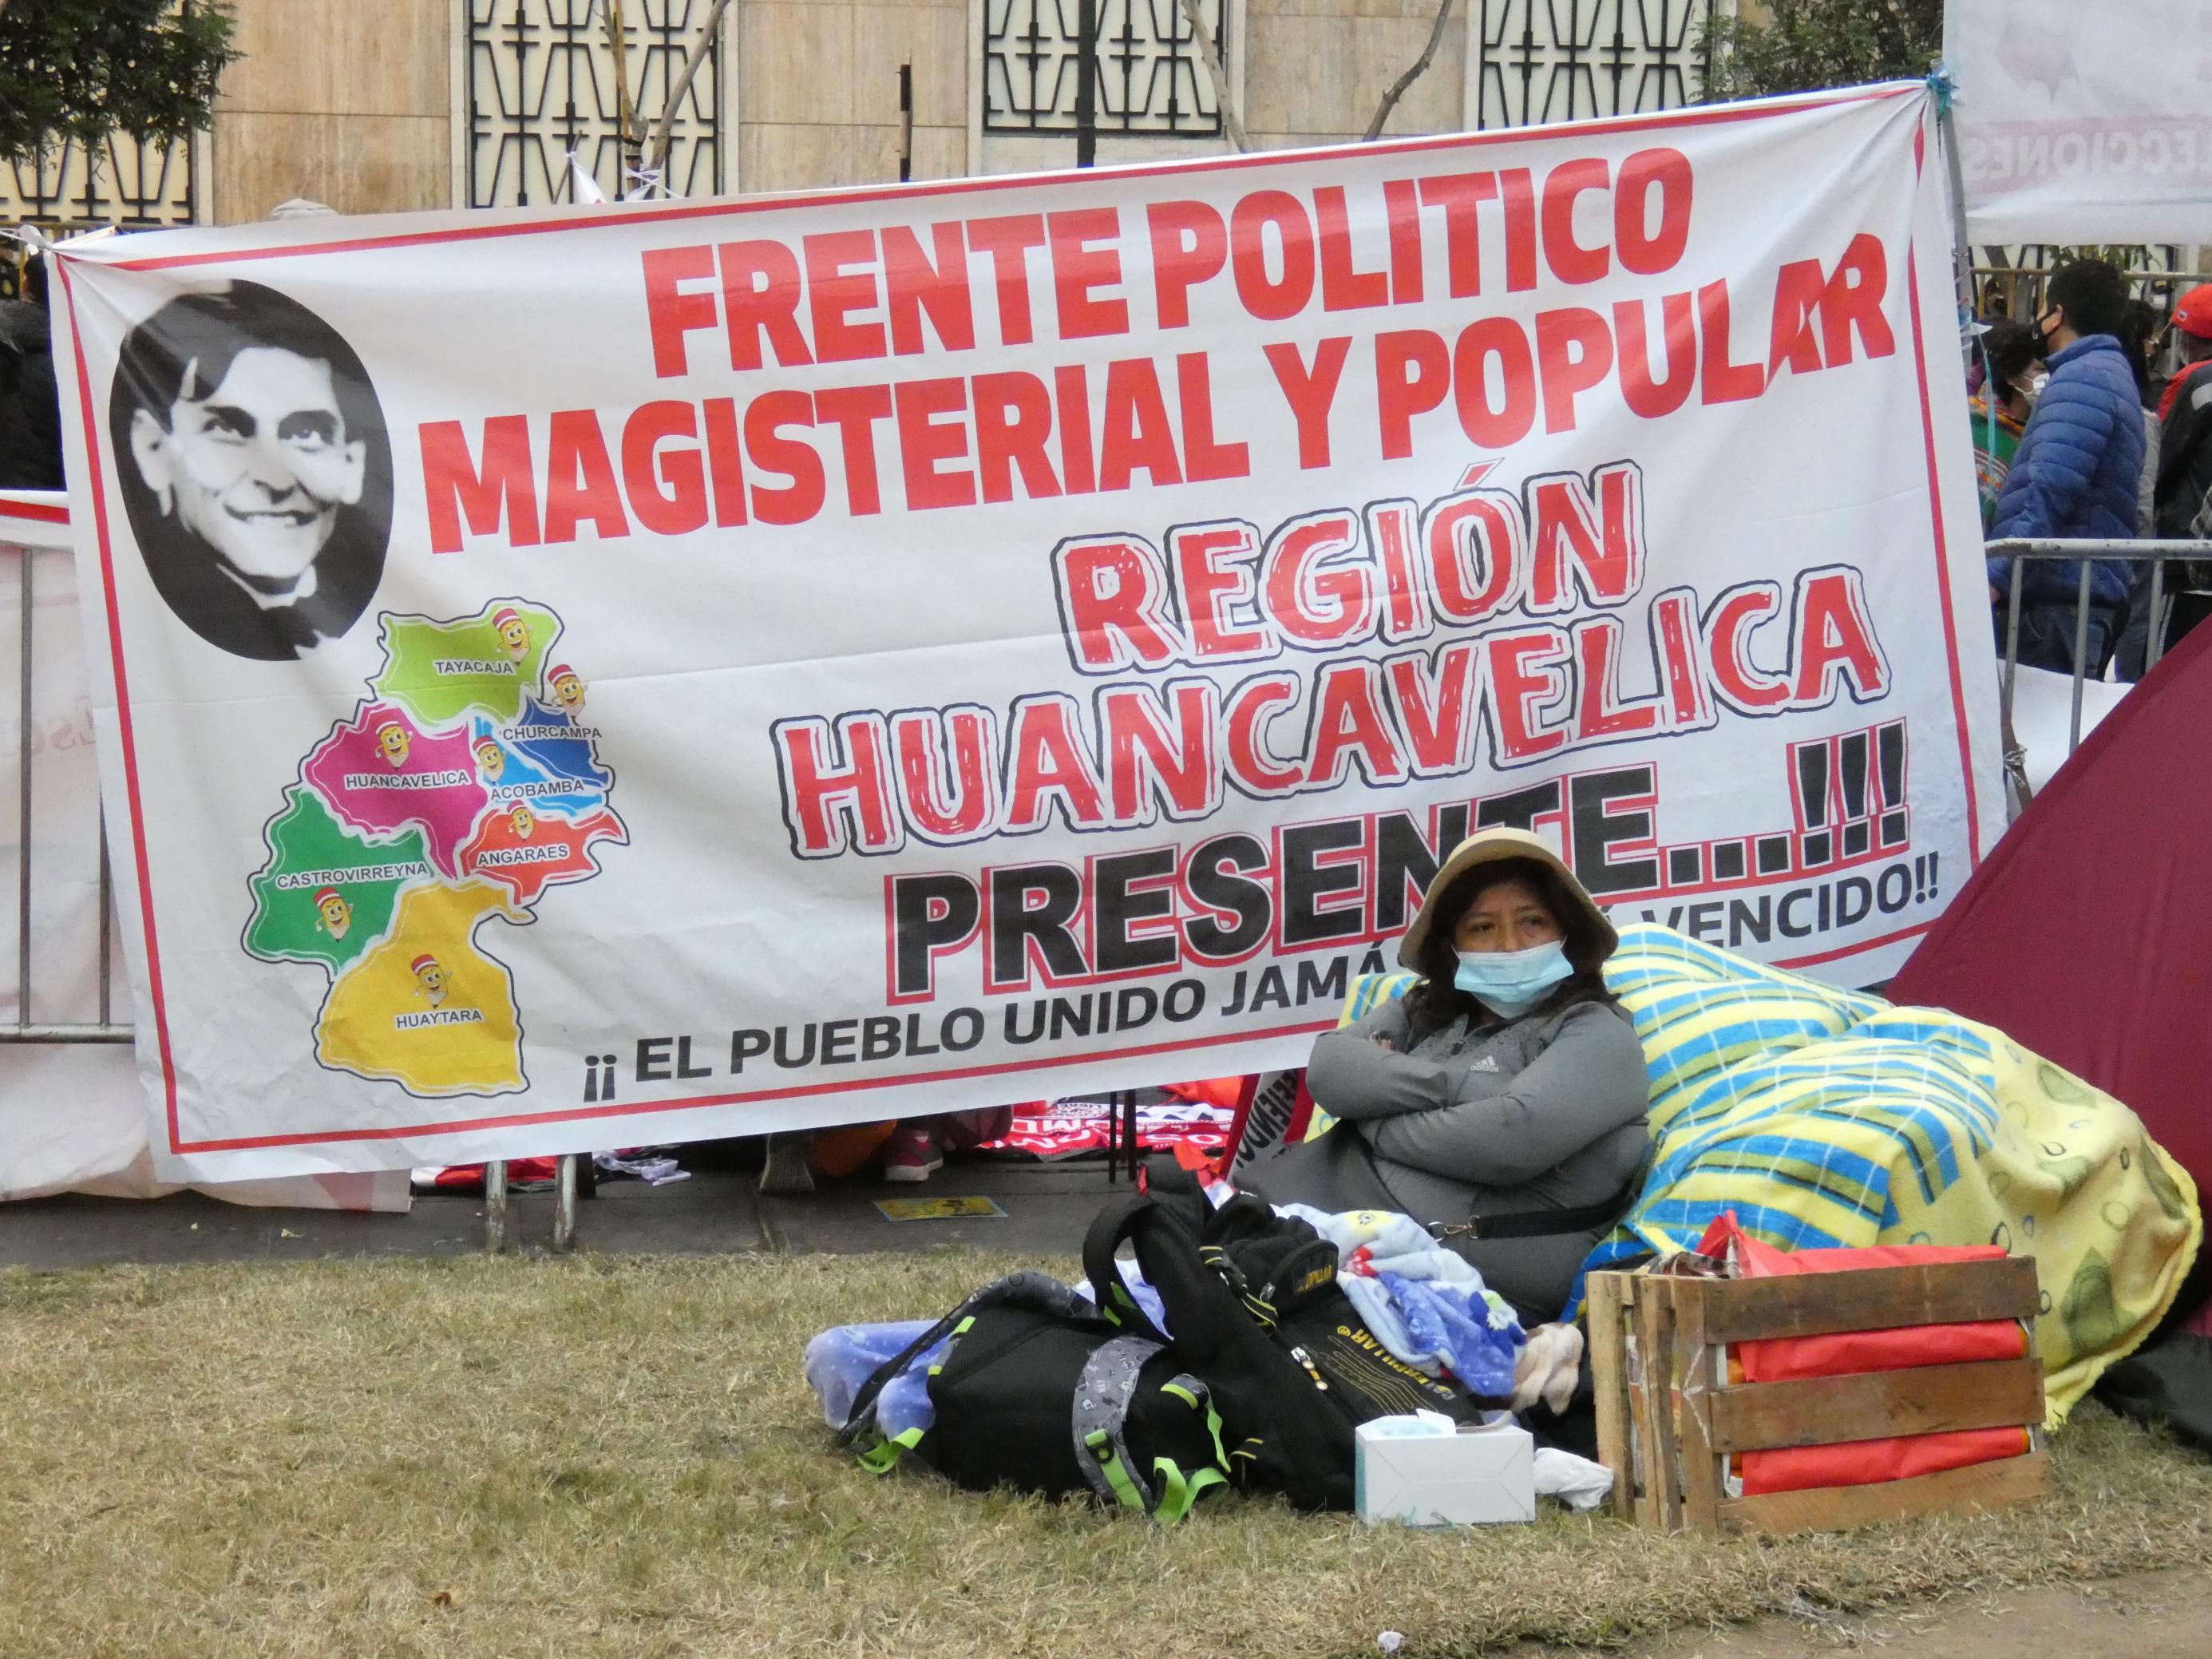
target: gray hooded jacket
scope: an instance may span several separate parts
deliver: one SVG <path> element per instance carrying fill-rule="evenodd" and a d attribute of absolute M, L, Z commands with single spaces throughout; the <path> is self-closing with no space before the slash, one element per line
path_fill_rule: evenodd
<path fill-rule="evenodd" d="M 1599 1204 L 1618 1192 L 1642 1163 L 1647 1146 L 1648 1082 L 1640 1044 L 1625 1010 L 1587 1000 L 1492 1025 L 1460 1019 L 1412 1042 L 1408 1011 L 1395 1000 L 1316 1042 L 1306 1078 L 1314 1100 L 1364 1139 L 1390 1206 L 1428 1224 Z M 1558 1313 L 1580 1264 L 1605 1228 L 1558 1235 L 1451 1241 L 1501 1295 L 1547 1318 Z M 1264 1186 L 1271 1198 L 1338 1208 L 1374 1206 L 1380 1197 L 1341 1192 L 1313 1195 Z"/>

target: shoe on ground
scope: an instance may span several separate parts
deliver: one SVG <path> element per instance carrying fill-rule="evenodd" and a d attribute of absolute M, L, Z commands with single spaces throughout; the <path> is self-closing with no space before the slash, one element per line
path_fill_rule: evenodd
<path fill-rule="evenodd" d="M 926 1125 L 903 1126 L 895 1132 L 887 1144 L 882 1176 L 886 1182 L 898 1183 L 921 1183 L 943 1166 L 944 1158 L 935 1137 Z"/>
<path fill-rule="evenodd" d="M 809 1194 L 816 1189 L 808 1159 L 811 1136 L 804 1133 L 772 1134 L 768 1137 L 765 1162 L 759 1179 L 758 1192 L 769 1195 L 788 1195 Z"/>

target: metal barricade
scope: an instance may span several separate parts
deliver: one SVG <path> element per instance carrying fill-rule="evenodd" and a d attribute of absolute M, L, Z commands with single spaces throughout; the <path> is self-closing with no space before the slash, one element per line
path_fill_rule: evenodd
<path fill-rule="evenodd" d="M 42 645 L 52 654 L 55 641 L 43 641 L 36 620 L 40 604 L 72 592 L 66 511 L 59 494 L 12 492 L 0 502 L 0 573 L 12 562 L 19 614 L 15 642 L 20 656 L 15 677 L 17 760 L 16 1005 L 13 1021 L 0 1021 L 0 1043 L 131 1043 L 133 1027 L 115 1016 L 112 870 L 96 787 L 88 792 L 61 836 L 48 825 L 47 847 L 64 843 L 97 848 L 97 896 L 90 919 L 94 939 L 42 936 L 33 917 L 40 869 L 35 808 L 41 803 L 33 763 L 51 723 L 41 721 L 34 663 Z M 40 988 L 81 972 L 87 943 L 96 968 L 93 1018 L 38 1019 Z M 41 972 L 65 956 L 70 961 L 63 970 Z M 82 880 L 66 870 L 58 881 Z"/>
<path fill-rule="evenodd" d="M 41 891 L 34 835 L 34 805 L 49 802 L 37 792 L 33 763 L 43 731 L 36 697 L 52 698 L 57 688 L 40 684 L 35 664 L 41 648 L 52 657 L 58 641 L 40 633 L 34 615 L 40 605 L 57 610 L 75 593 L 66 499 L 58 493 L 10 491 L 0 495 L 0 581 L 12 561 L 20 614 L 14 640 L 20 654 L 16 677 L 18 747 L 17 997 L 14 1020 L 0 1019 L 0 1044 L 131 1044 L 136 1036 L 131 1024 L 115 1016 L 112 867 L 97 789 L 86 794 L 81 829 L 73 820 L 59 837 L 48 824 L 46 845 L 96 845 L 96 1012 L 93 1019 L 35 1019 L 34 988 L 82 973 L 82 939 L 58 937 L 34 926 L 34 896 Z M 576 1154 L 559 1159 L 551 1242 L 555 1250 L 572 1249 L 575 1240 L 580 1168 Z M 496 1162 L 487 1165 L 485 1202 L 486 1248 L 495 1252 L 507 1248 L 511 1238 L 506 1165 Z M 82 880 L 65 869 L 55 882 Z M 4 656 L 6 632 L 0 629 L 0 656 Z"/>
<path fill-rule="evenodd" d="M 2090 561 L 2118 561 L 2133 566 L 2149 562 L 2153 567 L 2148 603 L 2150 612 L 2145 672 L 2161 657 L 2170 597 L 2165 580 L 2167 564 L 2185 560 L 2212 561 L 2212 541 L 2187 539 L 2073 539 L 2014 538 L 1990 541 L 1984 548 L 1988 556 L 2012 558 L 2008 592 L 2005 597 L 2001 701 L 2002 724 L 2010 741 L 2025 565 L 2028 561 L 2081 560 L 2075 595 L 2069 756 L 2079 746 L 2084 684 L 2089 665 L 2085 661 L 2092 611 Z"/>

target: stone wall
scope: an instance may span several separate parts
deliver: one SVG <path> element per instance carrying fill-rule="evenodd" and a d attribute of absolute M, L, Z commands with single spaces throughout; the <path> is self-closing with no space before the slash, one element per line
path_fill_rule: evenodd
<path fill-rule="evenodd" d="M 242 0 L 235 6 L 235 44 L 243 56 L 224 76 L 210 143 L 212 216 L 222 223 L 258 220 L 284 200 L 302 197 L 352 213 L 449 207 L 453 203 L 452 0 Z"/>
<path fill-rule="evenodd" d="M 1273 149 L 1337 142 L 1361 137 L 1389 87 L 1419 59 L 1433 26 L 1437 0 L 1247 0 L 1245 126 L 1255 147 Z M 1428 68 L 1401 97 L 1383 131 L 1388 137 L 1455 131 L 1462 125 L 1467 5 L 1480 0 L 1462 0 Z"/>
<path fill-rule="evenodd" d="M 912 64 L 914 118 L 912 176 L 917 179 L 957 177 L 968 172 L 969 0 L 735 0 L 738 95 L 730 113 L 738 121 L 737 186 L 747 193 L 897 179 L 900 124 L 897 70 L 902 62 Z"/>

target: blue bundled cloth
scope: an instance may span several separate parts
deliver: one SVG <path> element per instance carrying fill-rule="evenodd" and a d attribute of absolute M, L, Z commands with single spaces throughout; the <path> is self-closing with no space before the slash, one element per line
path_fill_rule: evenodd
<path fill-rule="evenodd" d="M 910 1321 L 835 1327 L 818 1333 L 807 1344 L 804 1363 L 805 1378 L 821 1401 L 824 1417 L 832 1428 L 842 1429 L 849 1417 L 854 1398 L 870 1376 L 930 1328 L 934 1321 Z M 927 1429 L 933 1419 L 933 1407 L 926 1392 L 930 1366 L 940 1364 L 957 1338 L 949 1336 L 921 1354 L 885 1384 L 878 1398 L 876 1422 L 884 1437 L 892 1438 L 909 1429 Z"/>
<path fill-rule="evenodd" d="M 1339 1249 L 1338 1283 L 1375 1336 L 1396 1358 L 1433 1376 L 1447 1370 L 1473 1394 L 1498 1400 L 1512 1395 L 1516 1363 L 1528 1340 L 1509 1304 L 1486 1289 L 1477 1270 L 1407 1215 L 1378 1210 L 1329 1212 L 1296 1204 L 1276 1206 L 1278 1213 L 1304 1220 Z"/>
<path fill-rule="evenodd" d="M 1402 1328 L 1394 1333 L 1377 1328 L 1374 1334 L 1400 1358 L 1428 1370 L 1440 1364 L 1473 1394 L 1492 1399 L 1508 1399 L 1514 1391 L 1516 1363 L 1527 1339 L 1518 1322 L 1509 1318 L 1502 1326 L 1492 1323 L 1497 1316 L 1479 1280 L 1473 1283 L 1414 1280 L 1384 1270 L 1376 1277 Z M 1353 1281 L 1340 1277 L 1340 1283 L 1378 1326 L 1377 1310 L 1352 1292 Z"/>

